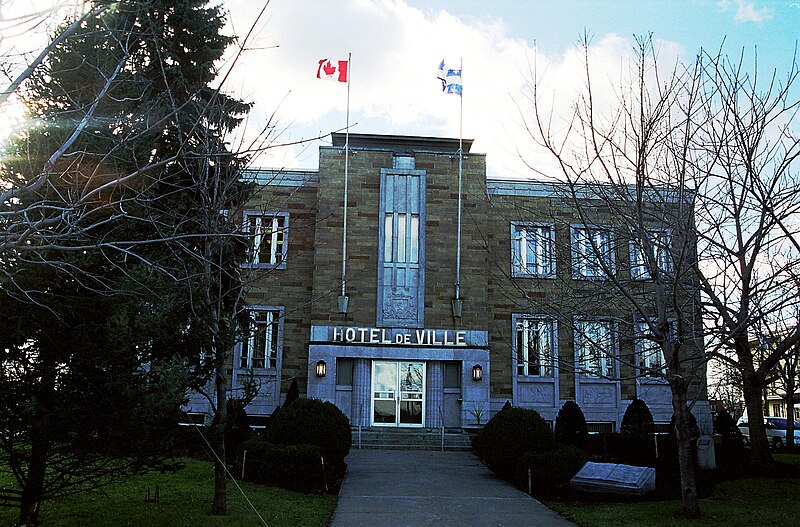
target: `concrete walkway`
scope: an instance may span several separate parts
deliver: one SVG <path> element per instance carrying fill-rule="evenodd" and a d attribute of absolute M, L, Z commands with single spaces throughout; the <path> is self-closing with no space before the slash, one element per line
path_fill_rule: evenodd
<path fill-rule="evenodd" d="M 462 527 L 511 526 L 530 527 L 534 526 L 565 527 L 574 525 L 506 482 L 497 478 L 471 453 L 454 452 L 381 450 L 352 450 L 347 458 L 348 470 L 339 495 L 338 503 L 330 527 L 390 527 L 455 526 Z"/>

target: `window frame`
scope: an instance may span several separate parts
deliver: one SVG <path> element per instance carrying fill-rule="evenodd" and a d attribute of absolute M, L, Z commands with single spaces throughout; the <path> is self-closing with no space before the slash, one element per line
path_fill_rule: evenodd
<path fill-rule="evenodd" d="M 615 235 L 612 227 L 605 225 L 589 226 L 584 224 L 570 225 L 570 249 L 572 260 L 572 278 L 578 280 L 599 280 L 608 279 L 607 273 L 603 270 L 599 259 L 603 257 L 596 251 L 589 237 L 592 233 L 601 234 L 606 234 L 608 250 L 604 253 L 608 258 L 607 265 L 613 275 L 617 273 L 616 264 Z M 586 242 L 582 244 L 581 233 L 586 232 L 585 238 Z"/>
<path fill-rule="evenodd" d="M 238 370 L 269 371 L 280 371 L 282 364 L 284 311 L 282 307 L 270 306 L 248 306 L 245 310 L 249 321 L 253 320 L 252 315 L 259 313 L 272 313 L 272 319 L 268 323 L 273 333 L 264 339 L 265 346 L 274 341 L 274 350 L 268 354 L 268 349 L 264 349 L 263 356 L 259 357 L 250 351 L 255 348 L 256 335 L 247 328 L 238 346 L 237 360 L 236 365 Z M 263 359 L 265 365 L 259 366 L 254 365 L 255 359 Z"/>
<path fill-rule="evenodd" d="M 636 361 L 636 368 L 639 375 L 651 382 L 658 381 L 662 381 L 666 382 L 666 360 L 661 347 L 658 343 L 645 337 L 650 331 L 647 322 L 640 319 L 634 320 L 634 346 Z M 657 368 L 651 365 L 649 360 L 644 360 L 648 357 L 651 357 L 657 353 L 659 357 L 661 366 Z M 670 321 L 671 331 L 674 331 L 674 321 Z M 651 351 L 645 355 L 649 348 Z"/>
<path fill-rule="evenodd" d="M 574 318 L 573 333 L 573 341 L 577 374 L 584 379 L 609 380 L 615 380 L 618 376 L 617 365 L 619 354 L 619 341 L 617 323 L 611 319 L 600 317 L 589 317 L 583 316 Z M 598 362 L 600 368 L 599 373 L 589 369 L 586 365 L 586 354 L 582 352 L 582 347 L 581 336 L 586 333 L 582 326 L 590 324 L 608 324 L 608 337 L 610 340 L 610 353 L 606 353 L 600 352 Z"/>
<path fill-rule="evenodd" d="M 522 378 L 553 379 L 557 376 L 558 332 L 557 321 L 555 317 L 544 315 L 536 315 L 522 314 L 512 317 L 513 329 L 513 349 L 515 369 L 515 375 Z M 525 328 L 526 322 L 534 321 L 538 323 L 545 323 L 549 325 L 548 329 L 550 350 L 546 360 L 542 360 L 541 353 L 538 361 L 534 364 L 530 359 L 530 351 L 526 346 L 520 351 L 519 338 L 520 324 L 523 331 L 531 328 Z M 545 373 L 530 373 L 531 367 L 543 369 Z M 529 338 L 522 341 L 530 343 Z"/>
<path fill-rule="evenodd" d="M 671 229 L 667 228 L 662 228 L 655 227 L 645 229 L 650 242 L 656 251 L 655 256 L 656 260 L 656 264 L 661 272 L 671 273 L 673 268 L 672 263 L 671 251 L 672 247 L 672 236 Z M 639 246 L 638 239 L 635 235 L 632 235 L 629 245 L 630 271 L 631 280 L 648 281 L 652 280 L 651 272 L 648 268 L 644 253 Z M 660 239 L 666 239 L 666 245 L 659 243 Z M 663 235 L 660 237 L 651 237 L 651 234 L 656 235 Z"/>
<path fill-rule="evenodd" d="M 247 237 L 247 244 L 248 260 L 241 266 L 259 269 L 286 269 L 288 252 L 289 236 L 289 212 L 272 212 L 256 210 L 245 210 L 243 214 L 243 231 Z M 270 242 L 273 247 L 270 251 L 270 262 L 264 262 L 260 260 L 261 237 L 264 231 L 262 226 L 265 218 L 269 219 L 273 224 L 278 220 L 282 220 L 283 226 L 271 229 L 272 238 Z M 279 234 L 283 234 L 280 243 L 280 253 L 273 248 L 278 244 L 276 239 Z M 256 227 L 253 226 L 252 220 L 256 220 Z M 252 232 L 254 228 L 263 232 Z"/>
<path fill-rule="evenodd" d="M 556 278 L 556 268 L 557 264 L 555 255 L 556 243 L 556 234 L 554 224 L 537 222 L 511 222 L 510 228 L 511 265 L 512 278 Z M 528 249 L 533 237 L 528 235 L 528 228 L 546 229 L 549 234 L 549 238 L 538 238 L 545 241 L 544 256 L 547 260 L 542 264 L 536 264 L 537 272 L 531 272 L 527 261 Z M 516 236 L 521 228 L 524 235 L 520 237 Z"/>

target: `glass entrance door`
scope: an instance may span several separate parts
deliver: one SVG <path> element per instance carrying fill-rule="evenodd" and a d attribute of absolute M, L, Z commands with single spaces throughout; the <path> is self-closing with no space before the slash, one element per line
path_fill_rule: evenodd
<path fill-rule="evenodd" d="M 374 425 L 383 426 L 422 426 L 424 422 L 425 376 L 425 362 L 373 361 L 373 369 L 372 412 Z"/>

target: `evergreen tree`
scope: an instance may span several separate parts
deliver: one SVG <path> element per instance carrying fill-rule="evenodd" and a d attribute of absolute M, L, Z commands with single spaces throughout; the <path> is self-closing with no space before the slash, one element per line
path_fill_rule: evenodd
<path fill-rule="evenodd" d="M 1 378 L 3 451 L 23 490 L 20 523 L 34 525 L 43 499 L 78 489 L 53 486 L 57 479 L 91 485 L 159 463 L 165 451 L 155 435 L 173 420 L 186 386 L 181 371 L 171 367 L 170 355 L 178 354 L 195 366 L 196 384 L 213 370 L 219 399 L 216 420 L 224 430 L 227 390 L 225 362 L 236 336 L 236 304 L 243 294 L 236 270 L 244 251 L 231 217 L 222 212 L 241 203 L 249 189 L 238 180 L 243 160 L 229 152 L 224 136 L 237 125 L 249 106 L 214 89 L 217 63 L 232 39 L 221 34 L 224 22 L 220 7 L 207 7 L 205 0 L 92 1 L 92 14 L 52 49 L 44 63 L 31 75 L 23 96 L 34 126 L 8 144 L 0 166 L 0 186 L 26 188 L 11 204 L 20 220 L 2 226 L 17 248 L 0 253 L 0 295 L 6 317 L 2 322 L 4 364 L 10 365 Z M 224 434 L 219 435 L 213 511 L 225 513 Z"/>

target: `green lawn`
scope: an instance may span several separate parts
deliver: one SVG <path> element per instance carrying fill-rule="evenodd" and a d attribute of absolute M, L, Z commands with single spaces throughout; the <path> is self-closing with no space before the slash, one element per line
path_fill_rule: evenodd
<path fill-rule="evenodd" d="M 702 516 L 697 519 L 687 519 L 681 515 L 679 501 L 627 503 L 572 503 L 546 502 L 550 507 L 584 527 L 638 526 L 671 527 L 721 525 L 728 527 L 747 526 L 798 526 L 798 500 L 800 496 L 800 478 L 749 478 L 722 482 L 717 485 L 711 497 L 700 500 Z M 776 454 L 774 460 L 790 464 L 800 464 L 800 455 Z"/>
<path fill-rule="evenodd" d="M 41 527 L 66 527 L 90 525 L 94 527 L 153 526 L 190 526 L 194 527 L 233 526 L 255 526 L 264 525 L 233 482 L 229 482 L 228 489 L 229 514 L 219 517 L 209 514 L 213 485 L 213 467 L 208 461 L 187 461 L 185 468 L 173 474 L 153 474 L 137 477 L 126 483 L 109 487 L 102 490 L 44 503 L 41 519 Z M 274 488 L 242 483 L 242 490 L 269 527 L 321 527 L 326 525 L 336 504 L 336 496 L 307 495 Z M 17 517 L 16 509 L 0 508 L 0 525 L 13 525 Z M 145 500 L 149 486 L 152 498 L 156 485 L 159 485 L 160 498 L 158 503 L 149 503 Z"/>

